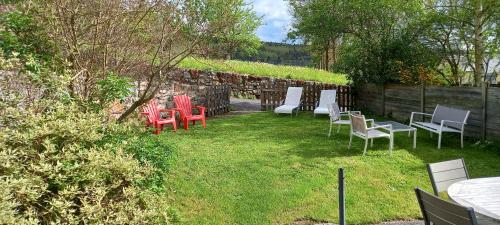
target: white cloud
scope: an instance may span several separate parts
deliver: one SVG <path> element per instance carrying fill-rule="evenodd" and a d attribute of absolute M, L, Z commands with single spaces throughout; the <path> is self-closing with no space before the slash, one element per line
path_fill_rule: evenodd
<path fill-rule="evenodd" d="M 247 0 L 247 2 L 253 1 L 253 7 L 255 11 L 258 15 L 263 17 L 263 25 L 258 29 L 257 34 L 262 40 L 267 41 L 280 42 L 284 40 L 288 31 L 290 27 L 290 22 L 292 18 L 289 11 L 288 3 L 283 0 Z"/>

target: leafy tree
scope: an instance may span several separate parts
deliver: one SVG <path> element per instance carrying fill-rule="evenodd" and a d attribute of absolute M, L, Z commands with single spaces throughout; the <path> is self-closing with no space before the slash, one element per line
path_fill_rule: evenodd
<path fill-rule="evenodd" d="M 316 55 L 316 61 L 320 61 L 323 59 L 325 65 L 319 67 L 328 70 L 331 62 L 335 63 L 337 59 L 337 50 L 338 44 L 344 33 L 346 32 L 348 23 L 345 12 L 343 8 L 343 1 L 339 0 L 290 0 L 290 4 L 294 18 L 293 25 L 293 30 L 288 34 L 289 38 L 295 40 L 299 39 L 310 45 L 310 50 Z"/>
<path fill-rule="evenodd" d="M 262 23 L 261 18 L 257 16 L 251 7 L 242 0 L 225 0 L 225 6 L 229 9 L 226 14 L 218 15 L 221 12 L 213 12 L 214 16 L 210 19 L 211 23 L 220 24 L 226 24 L 226 28 L 217 33 L 214 33 L 213 36 L 207 39 L 205 44 L 207 55 L 219 58 L 231 59 L 231 56 L 238 52 L 244 55 L 252 55 L 256 54 L 261 45 L 260 39 L 256 36 L 255 31 Z"/>
<path fill-rule="evenodd" d="M 40 23 L 44 25 L 65 59 L 71 63 L 71 67 L 78 75 L 72 81 L 70 87 L 72 96 L 86 101 L 94 101 L 98 92 L 98 81 L 104 79 L 109 72 L 122 76 L 133 77 L 145 80 L 148 84 L 135 102 L 120 116 L 119 121 L 124 120 L 140 106 L 155 96 L 162 84 L 168 79 L 168 75 L 171 70 L 175 69 L 176 65 L 186 57 L 200 50 L 203 45 L 224 32 L 233 29 L 236 20 L 227 20 L 228 15 L 239 15 L 238 1 L 234 2 L 235 7 L 227 7 L 227 0 L 155 0 L 151 1 L 97 0 L 82 1 L 62 0 L 30 0 L 30 4 L 26 4 L 26 10 L 32 12 Z"/>
<path fill-rule="evenodd" d="M 499 40 L 498 36 L 498 27 L 500 8 L 498 1 L 482 0 L 469 0 L 465 1 L 453 0 L 437 0 L 435 1 L 426 1 L 426 21 L 425 25 L 429 26 L 426 37 L 428 41 L 427 43 L 431 45 L 448 65 L 451 73 L 448 79 L 447 75 L 439 70 L 438 71 L 450 84 L 459 85 L 463 82 L 462 80 L 463 72 L 467 67 L 473 70 L 473 83 L 478 86 L 486 72 L 485 67 L 491 59 L 497 57 Z"/>

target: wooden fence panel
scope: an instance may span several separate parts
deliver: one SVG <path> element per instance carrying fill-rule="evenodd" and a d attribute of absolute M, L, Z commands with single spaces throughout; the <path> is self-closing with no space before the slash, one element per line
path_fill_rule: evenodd
<path fill-rule="evenodd" d="M 384 114 L 391 118 L 405 122 L 409 120 L 411 112 L 420 112 L 420 88 L 416 87 L 397 85 L 386 85 L 384 93 L 385 101 L 384 99 L 385 107 Z"/>
<path fill-rule="evenodd" d="M 432 113 L 437 104 L 471 111 L 465 131 L 465 136 L 479 137 L 481 133 L 482 109 L 481 97 L 482 98 L 481 88 L 475 87 L 426 87 L 425 92 L 425 112 Z"/>
<path fill-rule="evenodd" d="M 261 110 L 264 111 L 273 110 L 282 104 L 286 97 L 287 88 L 292 86 L 303 87 L 302 103 L 301 110 L 304 111 L 311 111 L 315 109 L 319 101 L 322 90 L 337 89 L 337 102 L 342 110 L 351 110 L 354 106 L 354 100 L 352 88 L 349 86 L 338 86 L 331 84 L 312 82 L 304 82 L 296 81 L 288 82 L 266 81 L 262 81 L 261 86 Z"/>
<path fill-rule="evenodd" d="M 429 113 L 433 112 L 437 104 L 471 111 L 465 131 L 465 136 L 487 138 L 491 139 L 500 138 L 500 88 L 496 87 L 457 87 L 421 86 L 408 86 L 391 84 L 383 86 L 369 85 L 365 85 L 357 88 L 356 93 L 356 108 L 361 109 L 367 109 L 377 114 L 391 117 L 398 121 L 407 122 L 410 116 L 413 111 L 423 111 Z"/>
<path fill-rule="evenodd" d="M 206 110 L 205 115 L 208 117 L 212 116 L 221 115 L 225 113 L 230 111 L 230 87 L 226 84 L 222 84 L 224 85 L 208 86 L 206 88 L 206 105 L 205 103 Z"/>
<path fill-rule="evenodd" d="M 486 106 L 487 104 L 486 117 L 486 135 L 489 137 L 493 137 L 500 138 L 500 87 L 490 87 L 487 91 L 487 99 Z"/>
<path fill-rule="evenodd" d="M 360 110 L 367 110 L 374 113 L 378 115 L 384 115 L 384 109 L 383 105 L 384 93 L 383 86 L 379 86 L 372 84 L 365 85 L 356 87 L 356 108 Z"/>

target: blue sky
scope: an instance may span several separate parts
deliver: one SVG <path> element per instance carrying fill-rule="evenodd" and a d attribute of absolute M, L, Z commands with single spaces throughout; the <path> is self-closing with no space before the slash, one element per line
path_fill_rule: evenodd
<path fill-rule="evenodd" d="M 257 30 L 257 34 L 260 39 L 264 41 L 281 42 L 285 39 L 290 26 L 291 21 L 291 17 L 288 6 L 288 3 L 283 0 L 246 0 L 246 2 L 254 4 L 253 5 L 254 10 L 258 15 L 263 17 L 263 25 Z"/>

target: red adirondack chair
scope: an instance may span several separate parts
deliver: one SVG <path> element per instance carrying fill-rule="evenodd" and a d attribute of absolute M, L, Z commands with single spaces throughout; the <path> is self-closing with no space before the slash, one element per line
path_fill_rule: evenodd
<path fill-rule="evenodd" d="M 204 128 L 206 128 L 205 113 L 205 107 L 199 106 L 192 106 L 190 98 L 186 95 L 181 95 L 183 96 L 174 96 L 174 102 L 176 106 L 176 108 L 180 113 L 180 118 L 183 123 L 185 131 L 186 130 L 188 130 L 188 124 L 191 120 L 194 126 L 196 120 L 201 120 L 201 122 Z M 194 108 L 198 109 L 199 113 L 199 115 L 194 115 L 192 111 Z"/>
<path fill-rule="evenodd" d="M 147 127 L 152 126 L 155 128 L 154 134 L 158 134 L 163 130 L 163 126 L 166 124 L 172 124 L 174 132 L 177 128 L 175 117 L 176 112 L 175 109 L 159 109 L 157 104 L 157 100 L 153 98 L 150 102 L 143 107 L 143 111 L 141 114 L 147 117 L 146 124 Z M 168 114 L 168 118 L 162 118 L 161 116 L 161 112 L 167 112 Z"/>

